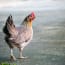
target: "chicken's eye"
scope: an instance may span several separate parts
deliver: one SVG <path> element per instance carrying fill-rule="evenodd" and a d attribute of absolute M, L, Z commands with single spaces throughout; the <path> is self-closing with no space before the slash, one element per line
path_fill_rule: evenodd
<path fill-rule="evenodd" d="M 32 17 L 31 15 L 30 17 Z"/>

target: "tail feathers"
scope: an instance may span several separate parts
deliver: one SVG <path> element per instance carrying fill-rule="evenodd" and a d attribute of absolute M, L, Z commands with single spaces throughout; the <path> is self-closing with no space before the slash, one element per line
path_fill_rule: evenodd
<path fill-rule="evenodd" d="M 6 22 L 5 27 L 4 25 L 3 31 L 5 34 L 9 36 L 12 35 L 16 34 L 17 32 L 15 28 L 15 26 L 13 22 L 12 16 L 11 15 L 7 18 Z"/>

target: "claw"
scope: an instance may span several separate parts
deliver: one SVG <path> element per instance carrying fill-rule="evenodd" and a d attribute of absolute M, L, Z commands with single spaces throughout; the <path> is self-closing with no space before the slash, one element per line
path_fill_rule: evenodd
<path fill-rule="evenodd" d="M 22 57 L 24 56 L 17 58 L 19 59 L 25 59 L 29 57 Z"/>
<path fill-rule="evenodd" d="M 15 56 L 10 56 L 10 60 L 13 61 L 17 60 L 16 59 Z"/>

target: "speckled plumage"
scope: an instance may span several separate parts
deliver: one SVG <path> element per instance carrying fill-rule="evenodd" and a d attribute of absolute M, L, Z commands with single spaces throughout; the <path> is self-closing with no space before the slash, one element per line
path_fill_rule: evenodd
<path fill-rule="evenodd" d="M 17 47 L 20 47 L 20 46 L 23 47 L 26 46 L 31 40 L 33 35 L 33 29 L 32 28 L 28 28 L 24 26 L 23 27 L 21 26 L 21 27 L 18 27 L 16 28 L 17 34 L 15 35 L 10 36 L 9 39 L 12 45 L 17 46 Z M 25 45 L 23 46 L 23 45 Z M 25 43 L 25 44 L 24 44 Z"/>
<path fill-rule="evenodd" d="M 13 50 L 12 49 L 15 47 L 19 48 L 19 49 L 21 53 L 20 54 L 20 58 L 22 58 L 22 54 L 21 54 L 24 47 L 29 43 L 30 43 L 30 42 L 32 39 L 33 35 L 32 22 L 35 18 L 35 17 L 34 13 L 31 13 L 31 14 L 27 16 L 19 27 L 16 27 L 13 22 L 12 16 L 10 15 L 7 19 L 6 23 L 3 29 L 3 31 L 5 34 L 5 40 L 9 46 L 11 50 L 11 54 L 11 58 L 15 60 L 15 57 L 13 55 Z"/>

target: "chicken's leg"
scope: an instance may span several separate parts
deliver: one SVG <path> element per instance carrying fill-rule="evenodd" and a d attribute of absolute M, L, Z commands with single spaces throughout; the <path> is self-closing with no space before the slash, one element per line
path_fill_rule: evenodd
<path fill-rule="evenodd" d="M 23 48 L 19 48 L 19 59 L 28 58 L 23 56 L 22 55 Z"/>
<path fill-rule="evenodd" d="M 10 51 L 11 51 L 10 59 L 12 60 L 16 60 L 15 56 L 13 54 L 13 49 L 11 47 Z"/>

